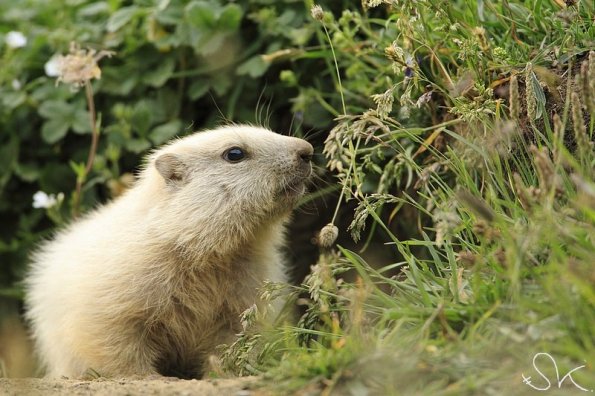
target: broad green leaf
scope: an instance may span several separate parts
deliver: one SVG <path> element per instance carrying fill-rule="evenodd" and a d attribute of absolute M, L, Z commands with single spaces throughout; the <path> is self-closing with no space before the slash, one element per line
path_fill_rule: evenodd
<path fill-rule="evenodd" d="M 225 6 L 219 17 L 219 20 L 217 24 L 218 27 L 224 30 L 233 32 L 238 30 L 240 25 L 243 14 L 242 8 L 236 4 L 229 4 Z"/>
<path fill-rule="evenodd" d="M 69 128 L 69 124 L 62 119 L 56 118 L 52 118 L 42 124 L 41 135 L 45 142 L 51 144 L 55 143 L 63 138 L 66 134 Z"/>
<path fill-rule="evenodd" d="M 46 118 L 67 120 L 68 117 L 74 112 L 73 105 L 61 100 L 48 100 L 41 104 L 38 110 L 40 115 Z"/>
<path fill-rule="evenodd" d="M 43 164 L 43 168 L 40 169 L 39 186 L 41 191 L 51 192 L 63 191 L 65 192 L 74 190 L 75 177 L 72 172 L 71 168 L 68 163 L 53 161 L 51 160 Z"/>
<path fill-rule="evenodd" d="M 150 140 L 156 145 L 162 144 L 167 141 L 180 132 L 182 124 L 178 118 L 167 123 L 161 125 L 157 127 L 152 130 L 149 136 Z"/>
<path fill-rule="evenodd" d="M 164 10 L 159 12 L 154 15 L 155 19 L 161 24 L 166 25 L 176 25 L 180 24 L 181 20 L 183 20 L 185 12 L 184 11 L 184 7 L 180 4 L 171 4 Z"/>
<path fill-rule="evenodd" d="M 0 193 L 4 187 L 11 177 L 13 168 L 17 161 L 19 154 L 19 140 L 14 134 L 9 143 L 2 146 L 0 146 L 0 169 L 3 169 L 0 173 Z"/>
<path fill-rule="evenodd" d="M 130 120 L 133 128 L 138 134 L 142 136 L 146 136 L 148 132 L 150 127 L 153 123 L 153 117 L 150 104 L 146 100 L 141 100 L 134 106 L 132 114 Z"/>
<path fill-rule="evenodd" d="M 72 127 L 75 132 L 81 134 L 91 133 L 91 123 L 89 113 L 87 110 L 80 108 L 75 112 L 71 122 Z"/>
<path fill-rule="evenodd" d="M 228 91 L 232 84 L 232 79 L 227 75 L 223 74 L 219 74 L 212 80 L 211 85 L 217 95 L 222 96 Z"/>
<path fill-rule="evenodd" d="M 170 78 L 174 71 L 175 67 L 175 60 L 171 57 L 167 57 L 160 62 L 157 67 L 153 69 L 146 72 L 143 78 L 143 82 L 153 87 L 157 88 L 162 86 Z"/>
<path fill-rule="evenodd" d="M 197 53 L 204 56 L 208 56 L 213 54 L 222 49 L 222 48 L 225 43 L 225 38 L 228 37 L 228 33 L 215 32 L 209 32 L 208 34 L 202 35 L 201 39 L 198 40 L 194 46 Z M 217 59 L 213 59 L 213 63 L 217 63 Z"/>
<path fill-rule="evenodd" d="M 139 10 L 138 6 L 128 6 L 120 9 L 110 16 L 110 18 L 108 19 L 106 28 L 108 32 L 114 32 L 118 30 L 130 21 L 136 15 Z"/>
<path fill-rule="evenodd" d="M 200 30 L 213 30 L 216 26 L 216 18 L 215 11 L 212 5 L 202 1 L 195 1 L 186 6 L 186 19 L 191 26 L 196 28 Z"/>
<path fill-rule="evenodd" d="M 261 77 L 267 70 L 270 64 L 264 61 L 260 55 L 257 55 L 252 57 L 243 63 L 237 68 L 236 73 L 238 75 L 248 75 L 253 78 Z"/>
<path fill-rule="evenodd" d="M 188 97 L 192 100 L 196 100 L 204 96 L 210 89 L 210 85 L 208 81 L 204 79 L 195 79 L 191 84 L 188 89 Z"/>
<path fill-rule="evenodd" d="M 130 139 L 126 141 L 125 145 L 126 149 L 137 154 L 146 150 L 150 148 L 151 144 L 148 140 L 144 139 Z"/>
<path fill-rule="evenodd" d="M 110 10 L 109 6 L 106 2 L 102 1 L 98 1 L 85 6 L 80 9 L 77 14 L 78 17 L 86 17 L 95 16 L 99 14 L 107 14 Z"/>
<path fill-rule="evenodd" d="M 14 171 L 17 176 L 23 180 L 30 183 L 38 179 L 40 173 L 38 164 L 24 164 L 16 163 L 14 169 Z"/>
<path fill-rule="evenodd" d="M 26 93 L 22 91 L 16 92 L 4 92 L 0 93 L 1 99 L 3 106 L 6 110 L 10 110 L 14 109 L 22 104 L 26 101 L 27 97 Z"/>

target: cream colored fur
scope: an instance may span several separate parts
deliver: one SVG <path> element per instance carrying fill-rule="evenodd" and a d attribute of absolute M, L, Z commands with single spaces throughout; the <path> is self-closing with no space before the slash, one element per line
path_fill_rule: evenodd
<path fill-rule="evenodd" d="M 310 162 L 299 157 L 312 154 L 312 146 L 303 140 L 279 135 L 264 129 L 245 126 L 227 126 L 216 130 L 197 133 L 172 142 L 151 155 L 136 184 L 124 195 L 75 222 L 42 246 L 34 255 L 30 273 L 26 281 L 28 316 L 38 352 L 48 376 L 80 377 L 90 368 L 105 376 L 162 375 L 200 376 L 209 355 L 214 353 L 217 345 L 230 340 L 240 329 L 239 314 L 258 301 L 258 289 L 266 279 L 281 282 L 284 278 L 280 249 L 284 242 L 284 226 L 310 172 Z M 229 163 L 221 155 L 234 145 L 246 150 L 247 158 L 239 163 Z"/>

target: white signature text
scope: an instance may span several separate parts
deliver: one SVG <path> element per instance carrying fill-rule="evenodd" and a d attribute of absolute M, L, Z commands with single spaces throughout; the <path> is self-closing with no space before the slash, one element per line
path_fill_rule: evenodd
<path fill-rule="evenodd" d="M 537 386 L 532 383 L 532 377 L 530 376 L 526 377 L 522 372 L 523 383 L 539 391 L 544 391 L 548 390 L 552 387 L 552 383 L 548 377 L 542 372 L 538 366 L 538 363 L 543 364 L 548 364 L 554 368 L 556 376 L 556 384 L 559 389 L 565 381 L 568 380 L 577 388 L 582 391 L 589 392 L 593 392 L 593 390 L 587 389 L 579 385 L 572 376 L 573 373 L 585 367 L 585 364 L 574 368 L 569 371 L 560 379 L 560 373 L 555 359 L 549 354 L 544 352 L 541 352 L 534 355 L 533 360 L 533 367 L 535 370 L 547 384 L 544 386 Z"/>

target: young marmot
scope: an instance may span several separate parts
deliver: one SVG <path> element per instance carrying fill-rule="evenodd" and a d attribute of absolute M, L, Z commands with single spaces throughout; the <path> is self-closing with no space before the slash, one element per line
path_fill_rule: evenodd
<path fill-rule="evenodd" d="M 153 153 L 133 188 L 113 202 L 94 211 L 57 234 L 53 240 L 43 244 L 34 255 L 30 274 L 26 280 L 26 303 L 37 350 L 48 376 L 81 377 L 89 368 L 104 376 L 161 375 L 200 377 L 208 358 L 219 344 L 229 341 L 240 330 L 239 314 L 258 301 L 258 289 L 265 280 L 283 281 L 283 259 L 280 249 L 284 241 L 284 226 L 311 172 L 312 146 L 302 139 L 278 135 L 266 129 L 244 126 L 228 126 L 176 140 Z"/>

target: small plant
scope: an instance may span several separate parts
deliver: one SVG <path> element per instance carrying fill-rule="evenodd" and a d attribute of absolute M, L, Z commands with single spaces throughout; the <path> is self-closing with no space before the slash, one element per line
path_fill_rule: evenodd
<path fill-rule="evenodd" d="M 71 43 L 70 52 L 67 56 L 59 56 L 53 59 L 57 83 L 61 82 L 71 85 L 74 90 L 84 86 L 90 121 L 92 138 L 86 163 L 84 165 L 73 163 L 71 165 L 76 174 L 76 187 L 73 196 L 72 213 L 73 217 L 79 216 L 80 208 L 80 198 L 83 186 L 92 168 L 98 147 L 99 137 L 99 127 L 97 123 L 97 116 L 93 94 L 93 89 L 91 83 L 91 79 L 99 79 L 101 76 L 101 70 L 98 65 L 98 61 L 102 58 L 111 56 L 112 52 L 106 51 L 83 50 L 75 43 Z"/>

